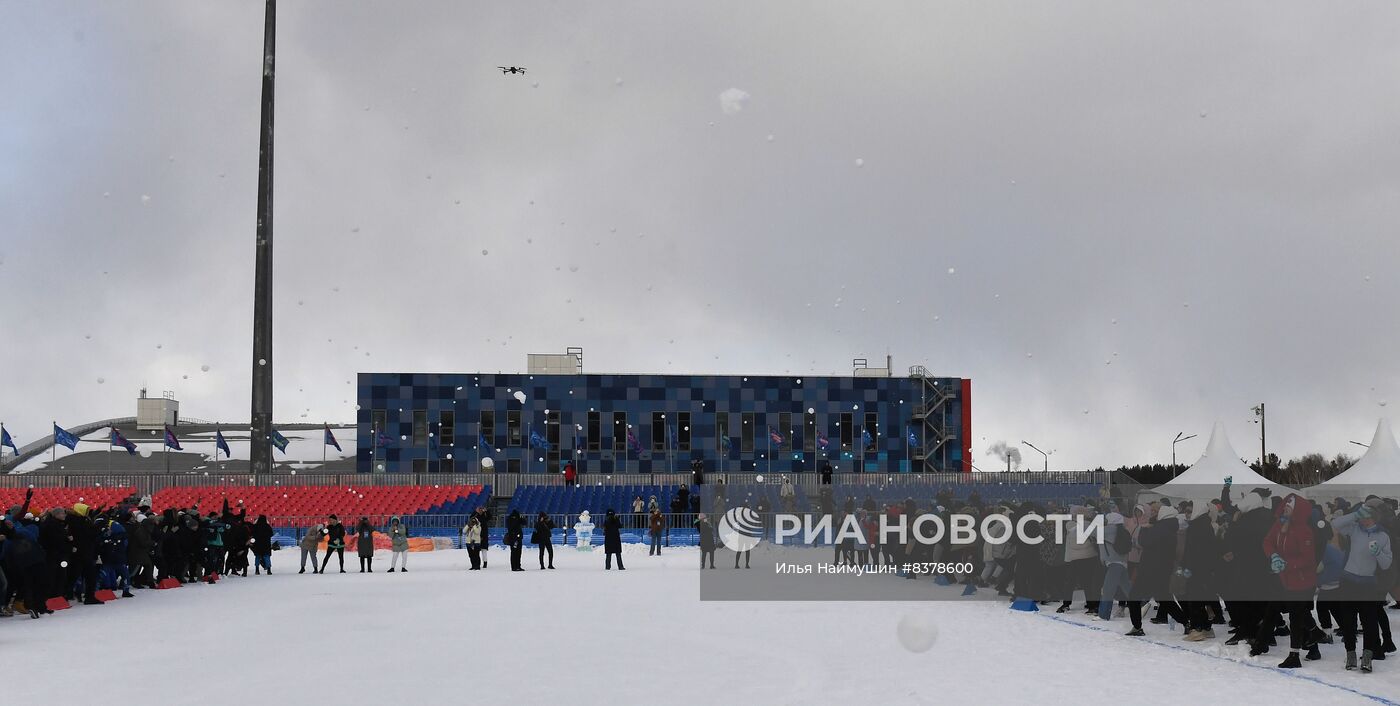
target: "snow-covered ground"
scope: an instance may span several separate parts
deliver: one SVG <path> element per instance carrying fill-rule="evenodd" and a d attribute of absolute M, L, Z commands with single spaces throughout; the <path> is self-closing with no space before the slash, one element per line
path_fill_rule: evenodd
<path fill-rule="evenodd" d="M 669 550 L 662 558 L 649 558 L 641 545 L 627 546 L 627 572 L 602 571 L 602 554 L 559 548 L 554 571 L 537 571 L 533 554 L 525 553 L 526 573 L 509 573 L 506 552 L 494 547 L 489 570 L 468 573 L 465 551 L 413 554 L 409 574 L 388 574 L 388 556 L 380 554 L 374 575 L 358 575 L 356 559 L 347 556 L 347 575 L 297 575 L 293 551 L 277 552 L 272 577 L 227 578 L 217 585 L 142 592 L 105 606 L 74 608 L 42 619 L 12 618 L 0 621 L 0 674 L 27 694 L 140 693 L 143 700 L 189 699 L 201 704 L 292 703 L 385 704 L 417 701 L 543 703 L 842 703 L 1146 704 L 1227 703 L 1393 704 L 1400 700 L 1400 659 L 1380 662 L 1374 675 L 1344 672 L 1338 645 L 1325 646 L 1323 661 L 1289 673 L 1272 668 L 1284 655 L 1277 649 L 1259 661 L 1218 641 L 1188 647 L 1174 630 L 1148 624 L 1148 639 L 1123 637 L 1127 620 L 1098 625 L 1061 616 L 1012 612 L 1001 602 L 700 602 L 696 549 Z M 936 626 L 936 641 L 925 653 L 907 651 L 896 632 L 906 618 Z"/>

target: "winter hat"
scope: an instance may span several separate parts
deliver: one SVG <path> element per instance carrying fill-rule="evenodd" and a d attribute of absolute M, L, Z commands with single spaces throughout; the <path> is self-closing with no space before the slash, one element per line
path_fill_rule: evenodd
<path fill-rule="evenodd" d="M 1244 494 L 1242 498 L 1236 503 L 1237 508 L 1242 512 L 1247 512 L 1264 507 L 1263 497 L 1256 493 L 1250 492 Z"/>
<path fill-rule="evenodd" d="M 1359 520 L 1371 519 L 1373 515 L 1372 509 L 1367 504 L 1360 504 L 1355 512 L 1356 515 Z"/>
<path fill-rule="evenodd" d="M 141 497 L 137 507 L 142 508 L 147 508 L 151 507 L 153 503 L 152 496 L 146 495 Z"/>
<path fill-rule="evenodd" d="M 80 503 L 73 504 L 72 508 L 73 512 L 81 517 L 87 517 L 90 507 L 84 503 Z"/>
<path fill-rule="evenodd" d="M 1169 505 L 1164 505 L 1159 509 L 1158 520 L 1160 522 L 1164 522 L 1167 520 L 1177 517 L 1178 514 L 1176 510 Z"/>

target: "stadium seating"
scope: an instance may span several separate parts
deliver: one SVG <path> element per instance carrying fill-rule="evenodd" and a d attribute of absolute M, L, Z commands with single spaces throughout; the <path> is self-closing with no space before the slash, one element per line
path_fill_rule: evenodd
<path fill-rule="evenodd" d="M 218 510 L 226 498 L 233 505 L 242 500 L 250 516 L 266 515 L 272 518 L 320 518 L 333 513 L 343 518 L 430 515 L 466 515 L 490 500 L 490 486 L 470 485 L 352 486 L 275 486 L 241 487 L 232 486 L 172 487 L 157 492 L 153 498 L 153 509 L 158 512 L 168 508 L 187 508 L 198 502 L 202 511 Z"/>
<path fill-rule="evenodd" d="M 608 509 L 621 513 L 632 513 L 632 502 L 639 495 L 646 504 L 655 496 L 663 512 L 670 512 L 670 503 L 681 486 L 664 485 L 556 486 L 523 485 L 517 487 L 509 506 L 509 510 L 519 510 L 522 514 L 531 515 L 543 511 L 552 515 L 573 515 L 585 510 L 596 516 L 598 522 Z"/>
<path fill-rule="evenodd" d="M 30 511 L 37 514 L 47 509 L 58 507 L 70 508 L 75 504 L 81 502 L 95 508 L 115 506 L 134 495 L 136 489 L 129 487 L 65 487 L 61 488 L 34 488 L 34 495 L 30 504 Z M 0 513 L 7 512 L 10 507 L 23 504 L 26 492 L 25 488 L 1 488 L 0 493 Z"/>

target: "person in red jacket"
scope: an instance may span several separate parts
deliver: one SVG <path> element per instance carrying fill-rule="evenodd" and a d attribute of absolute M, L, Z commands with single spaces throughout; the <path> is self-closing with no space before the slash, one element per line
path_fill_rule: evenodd
<path fill-rule="evenodd" d="M 1263 541 L 1263 551 L 1269 557 L 1271 569 L 1278 579 L 1281 589 L 1278 606 L 1281 611 L 1287 611 L 1289 618 L 1290 654 L 1278 668 L 1300 668 L 1299 650 L 1309 646 L 1308 659 L 1320 659 L 1315 642 L 1308 645 L 1315 628 L 1311 612 L 1312 602 L 1316 589 L 1317 576 L 1316 569 L 1319 559 L 1311 517 L 1313 506 L 1309 500 L 1297 494 L 1289 494 L 1275 510 L 1275 521 Z M 1265 625 L 1272 632 L 1272 617 L 1277 611 L 1271 611 Z"/>
<path fill-rule="evenodd" d="M 563 473 L 566 487 L 571 486 L 575 486 L 577 483 L 577 474 L 573 463 L 571 461 L 566 463 Z"/>

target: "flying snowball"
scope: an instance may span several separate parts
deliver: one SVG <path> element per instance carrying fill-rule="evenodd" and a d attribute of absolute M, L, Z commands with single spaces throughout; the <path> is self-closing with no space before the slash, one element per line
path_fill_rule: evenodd
<path fill-rule="evenodd" d="M 863 158 L 857 158 L 854 163 L 857 168 L 863 167 L 865 162 Z"/>
<path fill-rule="evenodd" d="M 141 197 L 141 201 L 143 205 L 148 204 L 151 199 L 152 198 L 148 195 L 144 195 L 144 193 Z"/>
<path fill-rule="evenodd" d="M 516 391 L 513 396 L 517 401 L 523 404 L 526 400 L 526 394 L 522 391 Z"/>
<path fill-rule="evenodd" d="M 621 77 L 617 77 L 614 82 L 616 86 L 620 86 L 623 85 L 623 80 Z"/>
<path fill-rule="evenodd" d="M 204 372 L 209 372 L 211 366 L 207 365 L 202 365 L 201 367 L 201 371 Z"/>
<path fill-rule="evenodd" d="M 730 88 L 719 94 L 719 99 L 722 111 L 726 115 L 734 115 L 742 111 L 746 108 L 751 97 L 749 93 L 737 88 Z"/>
<path fill-rule="evenodd" d="M 763 483 L 765 478 L 761 475 L 756 475 L 755 478 L 755 482 L 758 483 Z"/>
<path fill-rule="evenodd" d="M 766 137 L 766 141 L 771 143 L 775 140 L 775 136 L 772 134 L 768 134 Z"/>
<path fill-rule="evenodd" d="M 102 377 L 98 377 L 95 381 L 99 384 L 104 384 L 106 379 Z"/>
<path fill-rule="evenodd" d="M 951 275 L 956 273 L 956 272 L 955 268 L 951 267 L 947 268 L 947 273 Z"/>
<path fill-rule="evenodd" d="M 926 613 L 916 613 L 903 615 L 897 626 L 897 636 L 902 646 L 911 652 L 922 653 L 930 649 L 936 641 L 938 636 L 937 626 L 930 615 Z"/>

